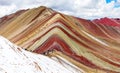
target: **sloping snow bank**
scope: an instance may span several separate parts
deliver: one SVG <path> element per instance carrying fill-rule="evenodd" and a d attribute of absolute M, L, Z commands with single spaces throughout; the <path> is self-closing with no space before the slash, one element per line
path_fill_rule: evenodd
<path fill-rule="evenodd" d="M 58 62 L 57 62 L 54 60 L 46 56 L 45 56 L 38 54 L 33 53 L 26 51 L 19 47 L 13 44 L 9 41 L 3 37 L 1 35 L 0 38 L 0 73 L 81 73 L 81 71 L 80 70 L 76 70 L 72 69 L 69 66 L 68 69 L 66 65 L 65 67 Z M 71 70 L 69 70 L 70 68 Z"/>

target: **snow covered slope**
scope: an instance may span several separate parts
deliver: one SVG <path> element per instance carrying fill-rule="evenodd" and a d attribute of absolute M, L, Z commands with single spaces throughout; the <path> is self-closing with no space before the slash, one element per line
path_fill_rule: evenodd
<path fill-rule="evenodd" d="M 38 54 L 33 53 L 26 51 L 19 47 L 13 44 L 9 41 L 3 37 L 0 36 L 0 73 L 82 73 L 82 71 L 70 63 L 66 60 L 62 58 L 61 58 L 63 62 L 60 63 L 57 59 L 57 58 L 54 57 L 50 58 L 49 57 Z"/>

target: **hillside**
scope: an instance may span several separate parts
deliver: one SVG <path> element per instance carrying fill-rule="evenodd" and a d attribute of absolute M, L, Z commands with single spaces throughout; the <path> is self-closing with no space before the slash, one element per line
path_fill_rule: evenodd
<path fill-rule="evenodd" d="M 71 64 L 71 63 L 64 59 L 58 56 L 59 57 L 53 57 L 49 58 L 49 57 L 38 54 L 33 53 L 26 51 L 19 47 L 11 43 L 11 42 L 4 38 L 0 36 L 0 73 L 62 73 L 60 72 L 65 73 L 74 73 L 79 72 L 77 73 L 82 73 L 82 70 L 81 70 L 75 66 Z"/>
<path fill-rule="evenodd" d="M 92 20 L 88 20 L 67 15 L 58 12 L 46 7 L 42 6 L 40 7 L 31 9 L 20 12 L 18 13 L 12 14 L 12 17 L 6 20 L 4 20 L 5 22 L 0 21 L 0 35 L 1 35 L 8 39 L 12 42 L 26 50 L 36 53 L 45 55 L 49 57 L 60 57 L 64 59 L 66 59 L 72 64 L 76 66 L 83 71 L 87 73 L 115 73 L 120 72 L 120 22 L 119 18 L 115 19 L 105 17 L 105 18 L 98 19 Z M 80 73 L 77 70 L 76 73 Z M 10 15 L 6 16 L 9 17 L 9 16 Z M 66 72 L 69 73 L 71 72 Z"/>

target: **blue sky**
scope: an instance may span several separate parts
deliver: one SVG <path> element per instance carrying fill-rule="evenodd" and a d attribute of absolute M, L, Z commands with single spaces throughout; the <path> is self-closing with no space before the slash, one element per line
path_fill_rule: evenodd
<path fill-rule="evenodd" d="M 106 3 L 111 3 L 113 1 L 115 3 L 114 7 L 120 7 L 120 0 L 106 0 Z"/>
<path fill-rule="evenodd" d="M 110 3 L 112 1 L 118 2 L 116 1 L 118 0 L 106 0 L 107 3 Z"/>
<path fill-rule="evenodd" d="M 120 0 L 21 0 L 23 1 L 19 0 L 0 0 L 0 17 L 5 16 L 3 15 L 8 15 L 8 14 L 16 12 L 18 10 L 32 8 L 37 7 L 43 5 L 41 6 L 46 6 L 58 11 L 66 14 L 72 15 L 78 17 L 89 19 L 92 19 L 105 17 L 116 18 L 120 18 Z"/>

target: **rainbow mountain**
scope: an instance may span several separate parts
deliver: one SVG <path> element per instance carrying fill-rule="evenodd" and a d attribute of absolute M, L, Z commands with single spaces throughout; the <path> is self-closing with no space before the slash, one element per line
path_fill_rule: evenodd
<path fill-rule="evenodd" d="M 51 58 L 51 57 L 55 57 L 58 59 L 62 58 L 66 60 L 77 67 L 81 70 L 81 73 L 119 73 L 120 71 L 120 23 L 120 19 L 118 18 L 107 18 L 107 17 L 99 19 L 91 20 L 84 19 L 76 17 L 63 14 L 46 7 L 42 6 L 41 7 L 19 11 L 15 13 L 1 18 L 0 21 L 0 34 L 9 40 L 13 43 L 21 47 L 25 50 L 35 53 L 41 54 Z M 76 71 L 76 73 L 79 73 L 79 71 Z"/>
<path fill-rule="evenodd" d="M 42 55 L 30 52 L 29 52 L 25 50 L 20 47 L 17 46 L 6 39 L 4 37 L 0 36 L 0 73 L 74 73 L 79 72 L 77 73 L 82 73 L 83 71 L 81 70 L 73 64 L 61 57 L 59 57 L 59 59 L 55 57 L 49 57 Z"/>

